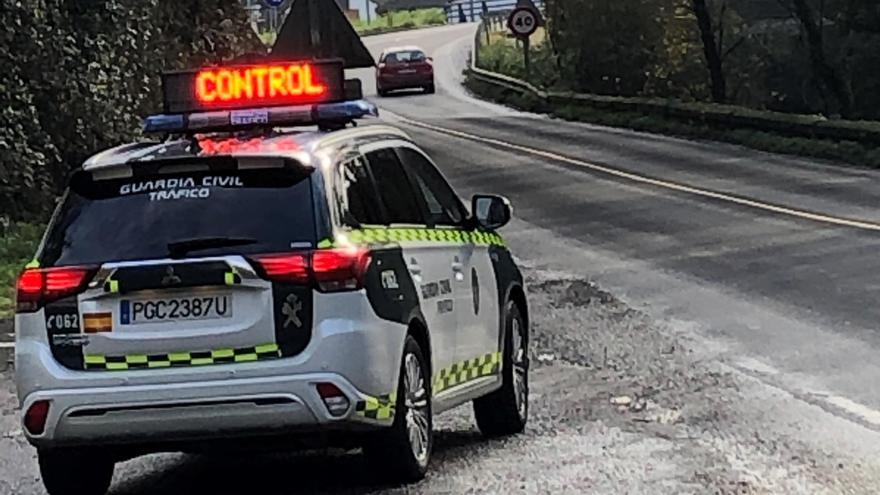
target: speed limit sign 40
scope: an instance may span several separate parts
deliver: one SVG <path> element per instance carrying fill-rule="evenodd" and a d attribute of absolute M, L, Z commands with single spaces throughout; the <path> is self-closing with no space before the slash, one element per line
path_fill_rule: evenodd
<path fill-rule="evenodd" d="M 527 7 L 518 7 L 512 11 L 508 19 L 508 27 L 513 34 L 518 37 L 529 37 L 537 30 L 539 22 L 536 12 L 532 9 Z"/>

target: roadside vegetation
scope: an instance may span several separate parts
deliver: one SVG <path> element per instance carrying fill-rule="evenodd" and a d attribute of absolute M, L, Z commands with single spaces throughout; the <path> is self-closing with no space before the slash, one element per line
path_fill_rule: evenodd
<path fill-rule="evenodd" d="M 682 0 L 557 0 L 547 3 L 547 30 L 532 37 L 531 70 L 527 75 L 523 64 L 522 49 L 515 41 L 494 31 L 488 41 L 482 36 L 477 66 L 527 81 L 550 92 L 613 97 L 636 104 L 623 111 L 613 105 L 590 104 L 586 99 L 576 104 L 555 97 L 545 101 L 469 79 L 471 89 L 496 100 L 569 119 L 657 132 L 725 140 L 775 152 L 794 153 L 880 167 L 880 141 L 818 138 L 785 131 L 787 115 L 791 115 L 791 129 L 799 122 L 825 122 L 832 126 L 876 133 L 880 116 L 880 3 L 861 0 Z M 692 115 L 732 115 L 731 122 L 768 117 L 778 121 L 764 129 L 709 125 Z M 667 110 L 657 112 L 658 102 L 669 102 Z M 638 112 L 639 101 L 651 102 Z M 685 105 L 689 112 L 678 112 Z"/>
<path fill-rule="evenodd" d="M 141 139 L 142 116 L 161 108 L 160 75 L 163 71 L 231 59 L 249 52 L 265 50 L 250 27 L 240 1 L 204 0 L 183 4 L 170 0 L 116 0 L 112 2 L 69 2 L 61 0 L 22 0 L 5 3 L 0 15 L 0 111 L 3 123 L 0 127 L 0 316 L 8 315 L 12 308 L 14 278 L 33 254 L 43 226 L 70 171 L 92 153 L 123 142 Z"/>
<path fill-rule="evenodd" d="M 421 28 L 446 24 L 447 18 L 443 10 L 438 8 L 433 8 L 429 9 L 422 9 L 410 11 L 393 11 L 374 18 L 368 23 L 364 20 L 356 20 L 353 24 L 357 32 L 362 35 L 375 35 L 390 32 Z"/>
<path fill-rule="evenodd" d="M 32 258 L 43 232 L 43 226 L 25 223 L 13 223 L 6 226 L 0 225 L 0 266 L 0 318 L 11 316 L 13 310 L 15 295 L 15 282 L 18 275 L 28 261 Z"/>

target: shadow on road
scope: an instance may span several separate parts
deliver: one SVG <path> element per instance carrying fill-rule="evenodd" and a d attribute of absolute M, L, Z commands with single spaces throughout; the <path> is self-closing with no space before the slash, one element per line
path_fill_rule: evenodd
<path fill-rule="evenodd" d="M 321 493 L 326 494 L 362 493 L 388 490 L 396 488 L 382 479 L 380 473 L 371 470 L 358 451 L 346 453 L 305 452 L 232 456 L 188 455 L 166 459 L 150 458 L 156 461 L 143 468 L 139 468 L 136 475 L 130 476 L 116 486 L 113 495 L 193 495 L 227 493 L 258 493 L 262 495 L 280 495 Z M 441 431 L 435 435 L 435 458 L 431 470 L 439 470 L 444 463 L 461 456 L 473 445 L 486 442 L 477 431 Z"/>

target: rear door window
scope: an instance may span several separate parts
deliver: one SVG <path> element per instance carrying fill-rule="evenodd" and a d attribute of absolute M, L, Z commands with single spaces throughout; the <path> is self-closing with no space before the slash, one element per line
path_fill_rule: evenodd
<path fill-rule="evenodd" d="M 52 223 L 41 257 L 43 265 L 97 264 L 104 262 L 169 258 L 173 247 L 180 254 L 193 257 L 234 253 L 248 254 L 285 251 L 313 246 L 316 238 L 310 171 L 303 169 L 259 169 L 173 174 L 110 180 L 93 180 L 86 171 L 76 175 Z"/>
<path fill-rule="evenodd" d="M 371 152 L 366 155 L 383 205 L 387 215 L 388 222 L 399 224 L 425 224 L 417 198 L 397 155 L 390 147 Z"/>
<path fill-rule="evenodd" d="M 465 218 L 464 208 L 455 192 L 432 163 L 425 156 L 413 149 L 404 147 L 397 150 L 405 166 L 409 168 L 425 200 L 429 218 L 429 225 L 460 226 Z"/>
<path fill-rule="evenodd" d="M 344 223 L 353 226 L 360 224 L 369 224 L 378 225 L 384 223 L 377 194 L 363 157 L 359 157 L 343 164 L 340 169 L 341 175 L 340 191 L 342 196 L 340 199 L 343 204 Z"/>

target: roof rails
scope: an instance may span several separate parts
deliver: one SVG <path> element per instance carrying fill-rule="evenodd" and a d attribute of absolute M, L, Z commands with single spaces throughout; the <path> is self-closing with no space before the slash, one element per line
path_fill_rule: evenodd
<path fill-rule="evenodd" d="M 316 125 L 323 130 L 334 130 L 342 128 L 356 120 L 368 117 L 378 117 L 378 108 L 373 104 L 365 100 L 357 100 L 334 103 L 230 110 L 184 114 L 163 114 L 150 116 L 145 120 L 144 133 L 173 133 L 188 134 L 233 131 L 264 128 L 292 127 Z"/>

